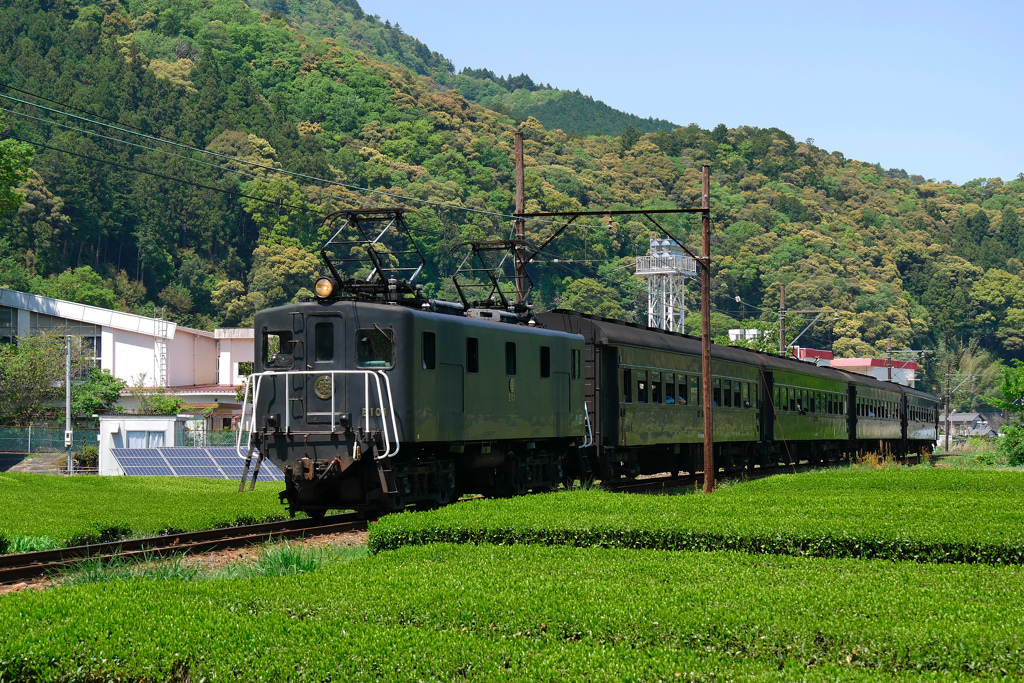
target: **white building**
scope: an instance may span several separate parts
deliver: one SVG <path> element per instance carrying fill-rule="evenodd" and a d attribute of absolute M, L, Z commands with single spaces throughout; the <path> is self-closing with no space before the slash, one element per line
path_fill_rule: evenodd
<path fill-rule="evenodd" d="M 182 398 L 185 402 L 210 413 L 210 428 L 220 429 L 231 425 L 232 413 L 237 412 L 236 387 L 242 383 L 239 377 L 239 363 L 253 362 L 253 331 L 249 329 L 222 329 L 212 332 L 185 327 L 169 321 L 0 288 L 0 341 L 26 337 L 39 329 L 58 329 L 63 333 L 84 337 L 100 368 L 127 382 L 130 387 L 145 387 L 155 391 L 163 389 Z M 135 409 L 137 401 L 124 391 L 120 405 L 127 410 Z"/>

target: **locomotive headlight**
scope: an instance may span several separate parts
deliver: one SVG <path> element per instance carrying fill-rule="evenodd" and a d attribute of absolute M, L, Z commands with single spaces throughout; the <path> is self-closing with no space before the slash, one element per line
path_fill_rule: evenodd
<path fill-rule="evenodd" d="M 316 296 L 320 298 L 327 298 L 334 292 L 335 284 L 331 278 L 325 277 L 321 277 L 315 282 L 314 289 Z"/>

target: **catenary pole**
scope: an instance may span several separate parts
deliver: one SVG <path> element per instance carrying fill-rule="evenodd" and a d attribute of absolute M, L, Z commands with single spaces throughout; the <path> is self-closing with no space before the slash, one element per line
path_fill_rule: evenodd
<path fill-rule="evenodd" d="M 702 170 L 702 253 L 701 263 L 702 269 L 701 287 L 702 371 L 704 426 L 704 493 L 710 493 L 714 491 L 716 469 L 714 462 L 713 437 L 713 405 L 710 324 L 710 303 L 711 269 L 710 246 L 710 165 L 703 165 Z"/>
<path fill-rule="evenodd" d="M 526 278 L 523 248 L 523 244 L 525 240 L 525 219 L 518 216 L 515 220 L 516 245 L 515 250 L 517 255 L 515 268 L 516 302 L 520 304 L 525 303 L 526 291 Z M 517 216 L 525 212 L 525 194 L 523 146 L 523 131 L 514 131 L 515 177 L 516 188 L 515 195 L 515 212 Z"/>
<path fill-rule="evenodd" d="M 66 417 L 65 444 L 67 451 L 67 475 L 73 474 L 72 446 L 73 441 L 72 422 L 71 393 L 71 370 L 72 336 L 67 334 L 66 339 L 66 371 L 65 375 L 66 401 Z"/>
<path fill-rule="evenodd" d="M 949 454 L 950 411 L 950 363 L 947 361 L 946 376 L 945 414 L 945 452 Z"/>

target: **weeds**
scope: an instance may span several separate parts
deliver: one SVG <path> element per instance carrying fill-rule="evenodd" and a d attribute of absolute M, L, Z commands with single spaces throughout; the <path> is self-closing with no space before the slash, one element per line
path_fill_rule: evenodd
<path fill-rule="evenodd" d="M 59 548 L 60 544 L 55 540 L 46 536 L 16 536 L 11 538 L 5 551 L 10 554 L 43 551 Z"/>
<path fill-rule="evenodd" d="M 176 555 L 162 560 L 147 555 L 138 563 L 121 556 L 116 556 L 107 560 L 93 558 L 78 564 L 76 570 L 60 578 L 63 585 L 79 585 L 110 582 L 133 579 L 147 581 L 190 581 L 206 579 L 247 579 L 257 577 L 294 575 L 315 571 L 329 564 L 348 561 L 368 554 L 364 547 L 352 548 L 337 546 L 309 548 L 287 543 L 267 543 L 255 561 L 240 561 L 214 569 L 207 569 L 189 561 L 185 555 Z"/>

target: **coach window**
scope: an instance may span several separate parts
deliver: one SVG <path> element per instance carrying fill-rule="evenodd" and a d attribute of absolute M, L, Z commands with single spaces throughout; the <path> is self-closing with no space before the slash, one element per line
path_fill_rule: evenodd
<path fill-rule="evenodd" d="M 666 373 L 664 377 L 664 403 L 669 404 L 673 404 L 676 402 L 675 383 L 675 375 L 672 373 Z"/>
<path fill-rule="evenodd" d="M 479 373 L 479 342 L 478 338 L 468 337 L 466 341 L 467 357 L 467 372 L 472 373 Z"/>
<path fill-rule="evenodd" d="M 431 332 L 424 332 L 422 340 L 422 368 L 425 370 L 431 370 L 435 369 L 436 361 L 436 344 L 435 333 Z"/>
<path fill-rule="evenodd" d="M 712 386 L 713 384 L 713 406 L 722 406 L 721 385 L 721 379 L 713 379 Z"/>
<path fill-rule="evenodd" d="M 581 376 L 581 352 L 577 349 L 571 349 L 571 356 L 572 379 L 579 379 Z"/>
<path fill-rule="evenodd" d="M 627 403 L 632 403 L 632 369 L 623 369 L 623 400 Z"/>
<path fill-rule="evenodd" d="M 756 409 L 758 408 L 758 401 L 759 385 L 756 383 L 750 383 L 750 407 Z"/>
<path fill-rule="evenodd" d="M 637 371 L 637 401 L 640 403 L 648 403 L 648 384 L 647 371 Z"/>
<path fill-rule="evenodd" d="M 684 405 L 690 402 L 689 385 L 689 378 L 685 375 L 679 375 L 679 379 L 677 400 L 679 404 Z"/>
<path fill-rule="evenodd" d="M 698 376 L 689 376 L 689 399 L 692 405 L 702 405 L 703 403 L 701 387 L 701 378 Z"/>
<path fill-rule="evenodd" d="M 745 384 L 738 381 L 734 381 L 733 388 L 733 405 L 736 407 L 742 407 L 743 405 L 741 402 L 741 384 Z"/>
<path fill-rule="evenodd" d="M 662 395 L 661 391 L 662 387 L 661 380 L 661 372 L 650 372 L 651 382 L 651 403 L 661 404 L 662 400 Z"/>
<path fill-rule="evenodd" d="M 549 346 L 540 346 L 540 375 L 544 378 L 550 377 L 551 373 L 551 355 Z"/>
<path fill-rule="evenodd" d="M 516 375 L 517 365 L 516 344 L 513 342 L 506 342 L 505 347 L 505 356 L 506 374 L 510 376 Z"/>
<path fill-rule="evenodd" d="M 742 405 L 747 408 L 751 407 L 750 398 L 750 385 L 747 383 L 742 383 Z"/>
<path fill-rule="evenodd" d="M 732 380 L 723 380 L 724 384 L 723 401 L 722 405 L 729 407 L 733 406 Z"/>
<path fill-rule="evenodd" d="M 774 389 L 774 402 L 773 407 L 776 411 L 783 409 L 781 399 L 782 392 L 781 387 L 776 386 Z"/>

